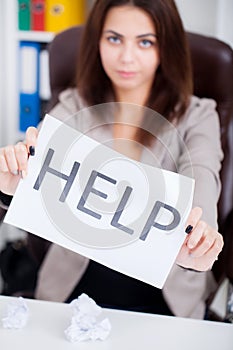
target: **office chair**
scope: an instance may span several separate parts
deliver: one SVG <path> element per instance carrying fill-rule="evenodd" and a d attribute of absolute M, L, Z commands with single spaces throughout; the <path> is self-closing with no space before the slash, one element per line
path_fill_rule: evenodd
<path fill-rule="evenodd" d="M 218 205 L 219 223 L 219 230 L 222 234 L 226 243 L 223 251 L 220 255 L 219 260 L 215 263 L 213 268 L 216 279 L 219 283 L 226 275 L 233 284 L 233 253 L 233 234 L 233 226 L 229 227 L 229 221 L 233 219 L 233 175 L 231 165 L 233 157 L 233 141 L 229 136 L 229 126 L 233 121 L 233 52 L 230 46 L 219 40 L 201 35 L 192 33 L 187 33 L 188 40 L 190 47 L 193 70 L 194 86 L 194 94 L 200 97 L 205 97 L 214 99 L 217 103 L 217 109 L 219 114 L 221 127 L 221 139 L 224 156 L 221 173 L 222 189 Z M 58 101 L 58 96 L 60 92 L 69 87 L 75 87 L 76 71 L 76 67 L 78 60 L 79 45 L 82 32 L 82 27 L 72 27 L 58 34 L 49 45 L 50 83 L 52 96 L 47 108 L 48 112 Z M 38 237 L 29 234 L 28 242 L 31 251 L 39 265 L 50 243 Z"/>

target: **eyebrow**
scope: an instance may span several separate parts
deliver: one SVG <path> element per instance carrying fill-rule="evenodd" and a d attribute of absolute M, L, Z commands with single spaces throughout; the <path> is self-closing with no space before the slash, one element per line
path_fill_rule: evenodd
<path fill-rule="evenodd" d="M 144 33 L 146 34 L 141 34 L 135 37 L 137 38 L 141 38 L 145 37 L 152 36 L 155 38 L 157 38 L 157 35 L 153 33 Z M 106 33 L 111 33 L 121 38 L 124 37 L 123 35 L 112 30 L 107 30 L 103 32 Z"/>

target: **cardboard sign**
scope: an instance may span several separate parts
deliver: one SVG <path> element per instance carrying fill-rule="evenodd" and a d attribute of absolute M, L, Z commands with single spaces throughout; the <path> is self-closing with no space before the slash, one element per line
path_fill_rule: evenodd
<path fill-rule="evenodd" d="M 193 179 L 171 172 L 149 166 L 130 159 L 101 144 L 51 117 L 46 115 L 38 140 L 35 157 L 30 157 L 28 175 L 25 179 L 21 180 L 5 218 L 5 222 L 30 232 L 78 253 L 125 274 L 157 287 L 162 288 L 184 240 L 186 235 L 184 226 L 191 208 L 194 185 Z"/>

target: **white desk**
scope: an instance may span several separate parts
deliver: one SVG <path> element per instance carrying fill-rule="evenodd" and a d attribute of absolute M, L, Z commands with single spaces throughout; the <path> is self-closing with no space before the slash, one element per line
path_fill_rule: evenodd
<path fill-rule="evenodd" d="M 174 317 L 161 316 L 146 314 L 105 309 L 101 315 L 109 318 L 112 328 L 110 335 L 105 341 L 92 341 L 77 343 L 71 343 L 67 341 L 64 335 L 64 330 L 69 326 L 71 317 L 71 308 L 66 304 L 32 300 L 27 300 L 30 312 L 30 316 L 27 325 L 21 330 L 4 329 L 1 321 L 0 328 L 0 347 L 4 350 L 42 350 L 46 349 L 67 350 L 77 349 L 80 350 L 135 350 L 139 349 L 148 350 L 203 350 L 233 350 L 233 325 L 214 322 L 193 320 Z M 0 296 L 0 322 L 7 305 L 14 298 Z"/>

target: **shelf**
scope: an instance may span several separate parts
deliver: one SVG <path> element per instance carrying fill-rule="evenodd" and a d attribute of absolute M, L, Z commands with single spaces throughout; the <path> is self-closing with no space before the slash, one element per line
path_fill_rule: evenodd
<path fill-rule="evenodd" d="M 56 34 L 56 33 L 51 32 L 39 31 L 28 31 L 24 30 L 26 31 L 18 31 L 17 34 L 17 39 L 20 41 L 28 41 L 48 43 L 53 39 Z"/>

